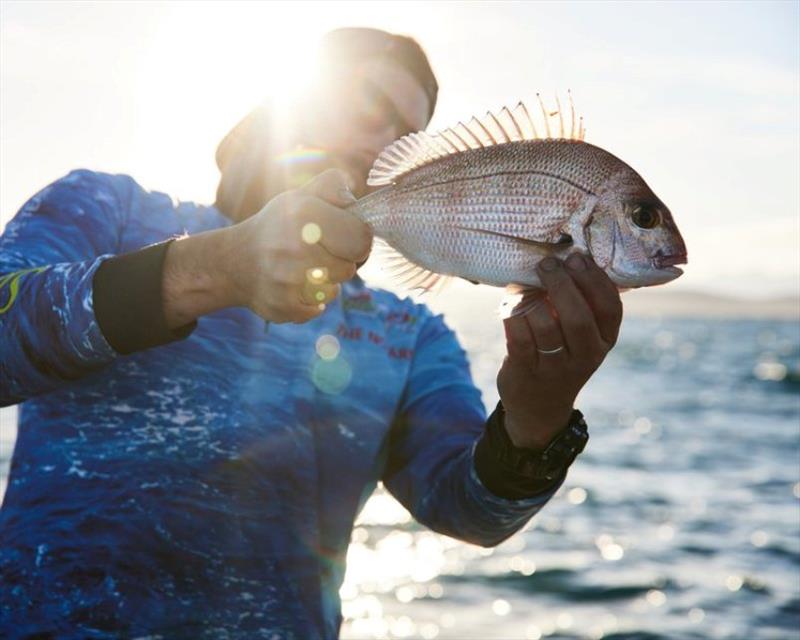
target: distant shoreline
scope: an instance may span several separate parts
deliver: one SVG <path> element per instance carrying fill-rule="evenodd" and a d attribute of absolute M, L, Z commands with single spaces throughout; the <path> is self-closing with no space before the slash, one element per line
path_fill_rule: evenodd
<path fill-rule="evenodd" d="M 656 316 L 679 317 L 712 317 L 732 319 L 738 318 L 747 319 L 800 320 L 800 296 L 786 296 L 757 300 L 731 297 L 695 291 L 664 291 L 657 288 L 647 288 L 627 292 L 622 295 L 625 313 L 634 316 L 652 317 Z"/>
<path fill-rule="evenodd" d="M 664 287 L 647 287 L 624 292 L 621 297 L 626 317 L 714 318 L 727 319 L 800 321 L 800 296 L 785 295 L 762 298 L 743 298 L 697 290 L 687 290 Z M 420 302 L 426 303 L 436 312 L 444 313 L 455 325 L 486 320 L 475 315 L 475 309 L 498 309 L 504 297 L 503 289 L 482 285 L 476 286 L 456 280 L 448 291 L 434 295 L 415 298 Z"/>

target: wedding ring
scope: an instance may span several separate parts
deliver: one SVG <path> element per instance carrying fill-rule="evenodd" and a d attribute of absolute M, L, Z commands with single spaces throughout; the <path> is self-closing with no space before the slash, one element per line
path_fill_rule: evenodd
<path fill-rule="evenodd" d="M 537 351 L 542 354 L 546 355 L 550 355 L 559 353 L 565 349 L 566 348 L 562 345 L 554 349 L 549 349 L 549 350 L 537 348 Z"/>

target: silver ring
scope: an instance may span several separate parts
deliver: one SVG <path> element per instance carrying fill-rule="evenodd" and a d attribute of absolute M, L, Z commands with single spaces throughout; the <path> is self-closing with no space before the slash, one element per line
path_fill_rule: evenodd
<path fill-rule="evenodd" d="M 559 353 L 565 349 L 566 348 L 562 345 L 552 350 L 537 349 L 538 352 L 545 355 L 550 355 Z"/>

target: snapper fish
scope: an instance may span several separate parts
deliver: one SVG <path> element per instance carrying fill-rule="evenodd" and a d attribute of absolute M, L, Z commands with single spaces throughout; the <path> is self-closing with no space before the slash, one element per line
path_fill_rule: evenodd
<path fill-rule="evenodd" d="M 607 151 L 586 142 L 583 118 L 576 118 L 571 98 L 568 118 L 556 98 L 557 108 L 550 112 L 539 97 L 541 116 L 534 120 L 523 102 L 435 133 L 416 132 L 405 136 L 386 147 L 373 164 L 366 184 L 381 188 L 360 199 L 347 209 L 369 225 L 376 237 L 388 245 L 390 270 L 407 287 L 426 291 L 454 276 L 478 283 L 507 288 L 511 294 L 542 287 L 535 266 L 548 255 L 562 259 L 575 250 L 590 255 L 620 290 L 662 284 L 681 276 L 682 270 L 675 265 L 687 263 L 687 248 L 668 208 L 630 166 Z"/>

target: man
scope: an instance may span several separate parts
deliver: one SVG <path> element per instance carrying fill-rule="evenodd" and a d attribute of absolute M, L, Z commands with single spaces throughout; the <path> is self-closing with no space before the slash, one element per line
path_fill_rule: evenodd
<path fill-rule="evenodd" d="M 550 301 L 507 321 L 508 355 L 497 378 L 502 403 L 488 420 L 462 350 L 444 321 L 422 305 L 367 287 L 354 273 L 370 252 L 370 230 L 343 209 L 353 198 L 341 172 L 328 171 L 298 189 L 281 159 L 299 146 L 326 150 L 321 164 L 343 167 L 361 193 L 369 160 L 396 137 L 426 126 L 435 105 L 437 85 L 421 49 L 411 40 L 371 30 L 342 30 L 328 35 L 323 50 L 328 82 L 317 88 L 316 107 L 296 114 L 302 126 L 288 136 L 257 113 L 239 123 L 216 154 L 222 175 L 216 206 L 177 204 L 164 194 L 144 191 L 131 177 L 75 170 L 26 202 L 0 239 L 0 376 L 2 404 L 22 403 L 18 436 L 5 503 L 0 511 L 0 635 L 7 637 L 110 638 L 337 638 L 341 619 L 338 595 L 353 519 L 379 480 L 424 524 L 439 532 L 485 546 L 495 545 L 521 528 L 554 494 L 587 437 L 573 399 L 615 341 L 622 313 L 615 287 L 591 261 L 551 262 L 542 273 Z"/>

